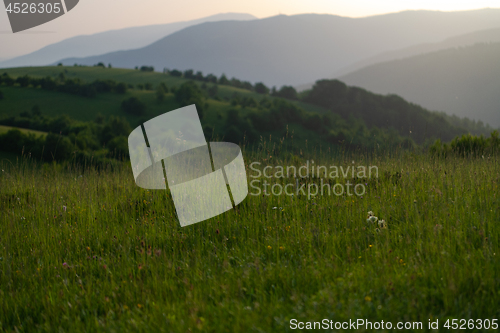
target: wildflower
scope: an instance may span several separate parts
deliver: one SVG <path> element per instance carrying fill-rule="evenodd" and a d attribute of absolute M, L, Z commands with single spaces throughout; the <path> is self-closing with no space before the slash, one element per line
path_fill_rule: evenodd
<path fill-rule="evenodd" d="M 65 261 L 62 265 L 64 266 L 62 267 L 66 267 L 67 269 L 68 265 Z"/>
<path fill-rule="evenodd" d="M 284 250 L 284 247 L 282 246 L 279 247 L 280 250 Z"/>
<path fill-rule="evenodd" d="M 386 224 L 385 220 L 381 219 L 383 220 L 378 221 L 378 225 L 380 229 L 386 229 L 387 227 L 387 222 Z"/>
<path fill-rule="evenodd" d="M 272 248 L 271 246 L 267 246 L 267 247 L 270 251 Z"/>
<path fill-rule="evenodd" d="M 377 217 L 372 215 L 373 216 L 370 216 L 367 220 L 367 222 L 374 223 L 375 223 L 379 220 L 378 219 Z"/>
<path fill-rule="evenodd" d="M 365 297 L 365 301 L 370 302 L 371 302 L 372 298 L 371 300 L 371 297 L 367 296 Z"/>
<path fill-rule="evenodd" d="M 272 209 L 274 210 L 278 208 L 279 207 L 273 207 Z"/>
<path fill-rule="evenodd" d="M 138 309 L 139 308 L 140 308 L 144 307 L 140 304 L 137 304 Z"/>
<path fill-rule="evenodd" d="M 374 216 L 374 213 L 371 211 L 368 212 L 368 217 Z"/>

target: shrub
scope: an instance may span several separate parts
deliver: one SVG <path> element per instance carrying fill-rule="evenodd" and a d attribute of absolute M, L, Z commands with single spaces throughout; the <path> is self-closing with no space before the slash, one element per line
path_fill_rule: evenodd
<path fill-rule="evenodd" d="M 130 115 L 140 116 L 145 114 L 146 108 L 145 104 L 140 101 L 135 97 L 132 97 L 128 99 L 123 101 L 121 105 L 122 110 L 127 113 L 132 114 Z"/>
<path fill-rule="evenodd" d="M 129 158 L 128 142 L 127 137 L 123 136 L 117 136 L 112 139 L 109 142 L 107 146 L 111 155 L 114 157 L 121 158 Z"/>
<path fill-rule="evenodd" d="M 45 139 L 44 158 L 47 160 L 52 160 L 61 161 L 67 159 L 71 153 L 72 149 L 72 145 L 68 138 L 61 135 L 58 135 L 53 133 L 49 133 Z"/>
<path fill-rule="evenodd" d="M 127 91 L 127 84 L 123 83 L 120 83 L 116 86 L 115 91 L 120 94 L 125 94 Z"/>

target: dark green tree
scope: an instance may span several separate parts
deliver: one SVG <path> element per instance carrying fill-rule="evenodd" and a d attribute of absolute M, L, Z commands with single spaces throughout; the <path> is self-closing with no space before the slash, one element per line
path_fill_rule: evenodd
<path fill-rule="evenodd" d="M 254 88 L 256 93 L 263 94 L 268 94 L 270 89 L 261 82 L 258 83 L 256 83 Z"/>
<path fill-rule="evenodd" d="M 156 96 L 157 100 L 161 102 L 162 101 L 165 99 L 165 96 L 168 91 L 168 90 L 167 86 L 163 83 L 162 84 L 161 82 L 156 91 Z"/>
<path fill-rule="evenodd" d="M 279 91 L 275 91 L 272 95 L 278 97 L 294 100 L 298 99 L 297 91 L 291 86 L 283 86 Z"/>
<path fill-rule="evenodd" d="M 219 79 L 219 84 L 223 85 L 227 85 L 229 84 L 229 80 L 227 78 L 225 74 L 222 74 L 220 78 Z"/>
<path fill-rule="evenodd" d="M 195 78 L 194 73 L 195 72 L 191 69 L 189 70 L 185 70 L 183 74 L 184 78 L 189 79 L 193 79 Z"/>
<path fill-rule="evenodd" d="M 175 92 L 175 97 L 177 102 L 182 106 L 186 106 L 190 105 L 195 104 L 200 118 L 201 119 L 203 118 L 205 107 L 206 109 L 204 98 L 202 92 L 196 83 L 192 81 L 188 81 L 180 86 Z"/>
<path fill-rule="evenodd" d="M 132 115 L 139 116 L 144 115 L 146 111 L 146 107 L 144 103 L 143 103 L 135 97 L 132 97 L 122 102 L 121 107 L 123 111 Z"/>
<path fill-rule="evenodd" d="M 123 83 L 120 83 L 116 85 L 115 90 L 117 93 L 121 94 L 125 94 L 127 91 L 127 84 Z"/>

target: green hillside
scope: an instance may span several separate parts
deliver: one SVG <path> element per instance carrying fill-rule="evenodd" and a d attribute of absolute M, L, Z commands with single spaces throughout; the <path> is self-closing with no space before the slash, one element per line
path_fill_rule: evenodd
<path fill-rule="evenodd" d="M 349 88 L 337 80 L 319 80 L 312 90 L 297 94 L 293 87 L 272 88 L 241 81 L 186 71 L 182 73 L 174 70 L 167 74 L 154 72 L 146 66 L 143 70 L 106 68 L 102 66 L 86 67 L 68 66 L 3 69 L 0 73 L 0 124 L 63 135 L 68 139 L 67 154 L 77 148 L 91 157 L 90 151 L 102 150 L 101 156 L 109 156 L 111 148 L 126 155 L 126 138 L 131 129 L 156 116 L 185 105 L 196 104 L 207 139 L 216 138 L 232 142 L 256 145 L 264 138 L 278 141 L 286 136 L 292 138 L 296 151 L 313 147 L 372 150 L 377 149 L 413 148 L 417 145 L 429 144 L 439 139 L 445 142 L 465 133 L 487 134 L 489 129 L 429 111 L 409 103 L 398 97 L 377 95 L 354 87 Z M 10 150 L 24 140 L 19 134 L 10 134 L 1 141 Z M 24 144 L 34 147 L 32 152 L 41 156 L 43 147 L 53 145 L 48 142 L 30 140 Z M 60 139 L 49 137 L 55 148 Z"/>
<path fill-rule="evenodd" d="M 8 126 L 6 126 L 0 125 L 0 134 L 2 134 L 6 133 L 11 130 L 16 129 L 22 132 L 22 133 L 27 134 L 31 133 L 38 136 L 46 136 L 47 134 L 48 133 L 34 130 L 19 128 Z"/>

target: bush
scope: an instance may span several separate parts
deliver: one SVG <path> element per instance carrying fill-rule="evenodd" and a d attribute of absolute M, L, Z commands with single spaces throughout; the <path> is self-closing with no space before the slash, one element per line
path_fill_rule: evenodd
<path fill-rule="evenodd" d="M 487 154 L 495 154 L 500 152 L 500 140 L 498 131 L 494 131 L 489 138 L 485 138 L 483 135 L 479 136 L 474 136 L 470 134 L 463 135 L 452 140 L 450 144 L 442 143 L 440 139 L 436 140 L 429 148 L 429 152 L 431 155 L 445 157 L 451 154 L 454 154 L 463 157 L 467 157 L 473 155 L 477 157 Z"/>
<path fill-rule="evenodd" d="M 124 83 L 120 83 L 116 86 L 115 91 L 120 94 L 125 94 L 127 91 L 127 85 Z"/>
<path fill-rule="evenodd" d="M 488 140 L 483 137 L 485 136 L 472 136 L 470 133 L 459 138 L 455 138 L 451 143 L 451 149 L 457 154 L 461 156 L 466 156 L 472 154 L 483 155 L 488 145 Z"/>
<path fill-rule="evenodd" d="M 140 71 L 147 72 L 152 72 L 154 71 L 154 67 L 152 66 L 141 66 Z"/>
<path fill-rule="evenodd" d="M 71 143 L 68 138 L 61 135 L 58 135 L 53 133 L 49 133 L 45 138 L 44 159 L 48 160 L 52 160 L 61 161 L 66 159 L 70 156 L 72 149 Z"/>
<path fill-rule="evenodd" d="M 121 105 L 122 110 L 127 113 L 132 115 L 139 116 L 144 115 L 146 111 L 146 107 L 145 104 L 140 101 L 135 97 L 132 97 L 128 99 L 123 101 Z"/>
<path fill-rule="evenodd" d="M 31 110 L 32 115 L 37 117 L 41 116 L 41 110 L 39 106 L 38 105 L 34 105 Z"/>
<path fill-rule="evenodd" d="M 102 144 L 107 144 L 115 138 L 115 137 L 124 136 L 128 137 L 131 131 L 132 131 L 128 122 L 124 119 L 119 117 L 111 116 L 102 129 L 100 139 Z"/>
<path fill-rule="evenodd" d="M 108 143 L 107 148 L 108 148 L 111 155 L 112 156 L 118 158 L 129 158 L 129 154 L 128 143 L 127 137 L 123 136 L 118 136 L 116 137 L 115 137 Z"/>

